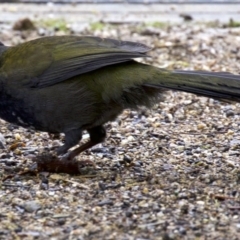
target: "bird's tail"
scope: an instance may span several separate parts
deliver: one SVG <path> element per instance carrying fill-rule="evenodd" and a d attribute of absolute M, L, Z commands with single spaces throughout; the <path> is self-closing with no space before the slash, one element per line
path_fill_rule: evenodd
<path fill-rule="evenodd" d="M 193 71 L 184 71 L 178 70 L 171 72 L 167 70 L 162 69 L 158 69 L 157 77 L 154 79 L 154 83 L 144 83 L 144 86 L 156 88 L 161 88 L 182 91 L 204 96 L 215 98 L 223 100 L 226 99 L 235 101 L 240 102 L 240 75 L 235 75 L 230 73 L 224 72 L 217 72 Z"/>

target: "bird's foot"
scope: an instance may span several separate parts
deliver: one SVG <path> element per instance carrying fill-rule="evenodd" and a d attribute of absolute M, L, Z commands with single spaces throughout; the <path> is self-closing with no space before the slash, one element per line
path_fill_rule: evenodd
<path fill-rule="evenodd" d="M 65 153 L 64 155 L 60 155 L 59 158 L 60 161 L 73 161 L 74 159 L 75 158 L 71 156 L 71 152 L 67 152 L 69 153 Z"/>
<path fill-rule="evenodd" d="M 59 155 L 58 153 L 59 159 L 59 160 L 64 161 L 74 161 L 76 159 L 76 155 L 72 152 L 74 151 L 70 151 L 62 155 Z"/>

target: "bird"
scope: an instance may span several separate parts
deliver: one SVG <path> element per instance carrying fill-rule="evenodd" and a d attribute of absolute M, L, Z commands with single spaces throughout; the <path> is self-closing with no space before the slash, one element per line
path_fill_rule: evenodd
<path fill-rule="evenodd" d="M 84 151 L 104 141 L 106 137 L 105 123 L 113 121 L 125 109 L 138 109 L 142 106 L 150 107 L 160 101 L 164 101 L 165 92 L 169 90 L 182 91 L 222 100 L 226 99 L 239 102 L 240 98 L 240 76 L 226 72 L 191 71 L 185 70 L 169 70 L 138 62 L 135 58 L 147 58 L 151 48 L 141 43 L 89 36 L 81 36 L 68 35 L 64 36 L 57 36 L 43 37 L 14 46 L 6 46 L 1 42 L 0 47 L 0 118 L 6 121 L 23 127 L 54 134 L 64 133 L 65 137 L 63 145 L 56 150 L 57 155 L 65 160 L 71 160 Z M 82 139 L 82 133 L 86 130 L 91 138 L 85 143 L 76 147 Z"/>

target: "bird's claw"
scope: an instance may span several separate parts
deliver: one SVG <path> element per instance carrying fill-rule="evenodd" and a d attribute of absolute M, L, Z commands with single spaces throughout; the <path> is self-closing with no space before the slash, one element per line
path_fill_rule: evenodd
<path fill-rule="evenodd" d="M 69 152 L 63 155 L 59 156 L 60 161 L 70 161 L 74 159 L 74 157 L 73 159 L 71 155 Z"/>

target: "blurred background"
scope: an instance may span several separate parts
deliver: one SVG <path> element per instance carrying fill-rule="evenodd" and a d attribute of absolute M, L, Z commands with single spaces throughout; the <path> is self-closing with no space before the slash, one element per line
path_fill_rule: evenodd
<path fill-rule="evenodd" d="M 87 29 L 100 29 L 103 24 L 136 24 L 143 23 L 147 25 L 160 27 L 168 23 L 176 23 L 189 22 L 198 23 L 207 22 L 212 25 L 220 23 L 228 26 L 237 27 L 240 20 L 240 0 L 186 0 L 96 0 L 32 0 L 7 0 L 9 1 L 0 0 L 0 30 L 6 29 L 11 25 L 22 19 L 27 18 L 36 26 L 47 27 L 52 27 L 56 30 L 67 30 L 78 34 Z M 26 23 L 15 24 L 15 30 L 20 30 L 26 29 L 31 26 Z M 39 34 L 44 35 L 43 29 L 41 29 Z"/>

